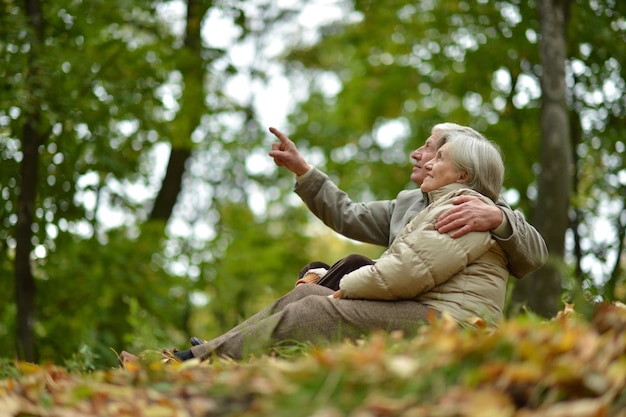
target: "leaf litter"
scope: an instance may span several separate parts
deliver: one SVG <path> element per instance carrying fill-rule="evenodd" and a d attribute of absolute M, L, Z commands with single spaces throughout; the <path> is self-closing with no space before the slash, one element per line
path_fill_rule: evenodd
<path fill-rule="evenodd" d="M 607 416 L 626 417 L 626 306 L 617 303 L 599 305 L 591 321 L 581 318 L 570 305 L 550 321 L 523 316 L 504 321 L 498 328 L 488 328 L 475 321 L 469 327 L 459 326 L 448 317 L 434 320 L 414 338 L 406 339 L 397 334 L 376 333 L 364 340 L 308 349 L 299 356 L 287 358 L 263 356 L 240 362 L 218 359 L 208 362 L 193 360 L 181 363 L 162 363 L 158 355 L 146 353 L 139 362 L 127 364 L 126 368 L 101 370 L 80 374 L 53 364 L 38 365 L 22 362 L 15 362 L 16 375 L 0 380 L 0 417 L 9 417 L 25 415 L 60 417 L 87 416 L 124 416 L 147 417 L 176 416 L 270 416 L 360 417 L 393 416 L 567 417 Z"/>

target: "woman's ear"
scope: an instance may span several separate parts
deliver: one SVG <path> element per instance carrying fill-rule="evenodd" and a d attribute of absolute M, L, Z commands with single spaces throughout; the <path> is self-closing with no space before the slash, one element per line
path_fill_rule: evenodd
<path fill-rule="evenodd" d="M 455 182 L 459 183 L 463 183 L 464 184 L 468 182 L 469 175 L 468 174 L 466 171 L 460 171 L 458 180 Z"/>

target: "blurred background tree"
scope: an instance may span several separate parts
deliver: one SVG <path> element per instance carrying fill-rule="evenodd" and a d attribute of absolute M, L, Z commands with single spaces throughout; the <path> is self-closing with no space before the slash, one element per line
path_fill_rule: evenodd
<path fill-rule="evenodd" d="M 552 170 L 572 185 L 564 213 L 540 208 L 544 197 L 562 195 L 555 184 L 541 186 L 542 175 L 555 158 L 542 152 L 542 97 L 545 56 L 541 57 L 541 11 L 534 2 L 355 1 L 278 3 L 264 0 L 110 1 L 6 1 L 0 3 L 0 275 L 0 349 L 28 360 L 63 361 L 87 345 L 106 367 L 116 360 L 110 349 L 142 349 L 185 344 L 189 335 L 214 336 L 292 287 L 298 268 L 315 258 L 331 263 L 353 251 L 376 257 L 382 249 L 338 239 L 318 225 L 292 194 L 293 175 L 276 169 L 267 155 L 271 140 L 260 120 L 266 117 L 283 124 L 281 111 L 291 111 L 287 131 L 311 161 L 331 175 L 355 199 L 389 199 L 409 186 L 409 152 L 423 142 L 435 122 L 451 121 L 475 127 L 503 147 L 507 168 L 505 198 L 543 232 L 553 255 L 548 269 L 520 282 L 514 301 L 547 316 L 560 307 L 560 299 L 617 299 L 625 296 L 622 262 L 625 224 L 624 114 L 626 5 L 619 2 L 574 0 L 551 4 L 563 13 L 564 63 L 564 102 L 569 121 L 569 134 L 560 129 L 563 149 L 572 148 L 571 161 Z M 257 99 L 266 86 L 273 93 L 277 78 L 288 80 L 290 87 L 270 104 Z M 322 3 L 330 13 L 313 32 L 309 8 Z M 548 292 L 535 286 L 549 273 L 556 284 Z"/>
<path fill-rule="evenodd" d="M 2 84 L 0 91 L 0 123 L 2 159 L 1 248 L 2 286 L 0 306 L 2 351 L 29 360 L 68 358 L 82 343 L 91 346 L 106 363 L 116 362 L 109 348 L 144 348 L 185 343 L 192 328 L 193 306 L 207 304 L 212 293 L 223 294 L 232 288 L 227 280 L 215 278 L 227 270 L 231 281 L 246 282 L 235 289 L 246 294 L 267 294 L 273 297 L 291 287 L 297 271 L 307 258 L 305 252 L 284 257 L 285 248 L 297 241 L 306 248 L 307 238 L 292 222 L 304 223 L 303 212 L 292 205 L 277 205 L 272 212 L 251 212 L 252 197 L 272 185 L 273 195 L 265 196 L 267 204 L 289 192 L 291 177 L 280 183 L 247 167 L 256 146 L 264 151 L 267 138 L 256 122 L 252 92 L 235 100 L 224 91 L 241 77 L 263 82 L 264 75 L 255 58 L 242 64 L 233 62 L 227 51 L 238 46 L 259 54 L 266 46 L 265 29 L 291 12 L 265 5 L 251 6 L 239 1 L 146 2 L 142 1 L 96 2 L 60 1 L 43 3 L 33 0 L 26 2 L 2 2 L 1 22 Z M 221 260 L 234 240 L 240 238 L 255 222 L 267 226 L 252 228 L 266 255 L 252 264 L 237 265 L 237 258 Z M 263 298 L 229 294 L 241 304 L 210 303 L 217 317 L 232 317 L 226 328 L 264 302 Z M 229 34 L 209 24 L 214 21 L 230 28 Z M 270 232 L 277 221 L 282 234 Z"/>

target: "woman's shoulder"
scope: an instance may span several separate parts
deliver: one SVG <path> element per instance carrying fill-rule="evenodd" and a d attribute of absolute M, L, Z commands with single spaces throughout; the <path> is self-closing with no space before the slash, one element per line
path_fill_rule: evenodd
<path fill-rule="evenodd" d="M 488 197 L 473 189 L 466 187 L 452 187 L 446 190 L 445 194 L 441 196 L 441 199 L 451 199 L 458 196 L 464 195 L 477 197 L 491 205 L 495 205 L 495 203 Z"/>
<path fill-rule="evenodd" d="M 452 191 L 458 195 L 469 195 L 478 197 L 493 204 L 495 204 L 490 198 L 473 189 L 469 188 L 461 188 L 454 191 Z"/>

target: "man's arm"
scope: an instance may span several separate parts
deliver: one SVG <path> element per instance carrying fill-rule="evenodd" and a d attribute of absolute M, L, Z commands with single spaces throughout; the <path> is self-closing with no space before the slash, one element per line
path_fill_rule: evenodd
<path fill-rule="evenodd" d="M 509 237 L 501 237 L 492 233 L 494 237 L 506 254 L 508 261 L 507 267 L 512 275 L 518 278 L 522 278 L 537 270 L 543 266 L 547 260 L 548 256 L 548 251 L 545 241 L 539 232 L 531 225 L 527 222 L 521 212 L 514 210 L 507 206 L 499 206 L 506 217 L 511 227 L 512 231 Z"/>
<path fill-rule="evenodd" d="M 272 144 L 272 149 L 268 154 L 274 159 L 276 166 L 283 166 L 298 176 L 298 182 L 295 190 L 311 211 L 315 215 L 333 230 L 349 238 L 364 242 L 378 245 L 387 246 L 389 241 L 389 223 L 390 213 L 395 202 L 393 200 L 367 203 L 353 202 L 347 194 L 336 186 L 325 174 L 309 165 L 297 149 L 295 144 L 286 135 L 274 128 L 270 128 L 270 132 L 280 140 Z"/>
<path fill-rule="evenodd" d="M 509 263 L 507 267 L 510 273 L 517 278 L 522 278 L 540 268 L 546 262 L 548 255 L 547 247 L 543 238 L 537 230 L 527 222 L 519 211 L 513 211 L 504 201 L 499 201 L 497 206 L 491 206 L 474 197 L 468 196 L 459 196 L 454 201 L 455 207 L 441 215 L 437 220 L 435 227 L 441 233 L 450 233 L 451 237 L 457 238 L 472 231 L 490 231 L 505 252 Z"/>
<path fill-rule="evenodd" d="M 297 184 L 294 190 L 307 206 L 311 212 L 330 228 L 346 237 L 363 242 L 387 247 L 389 241 L 390 219 L 391 213 L 395 204 L 395 200 L 377 201 L 366 203 L 355 202 L 351 200 L 347 193 L 338 188 L 326 175 L 314 167 L 305 180 Z"/>

